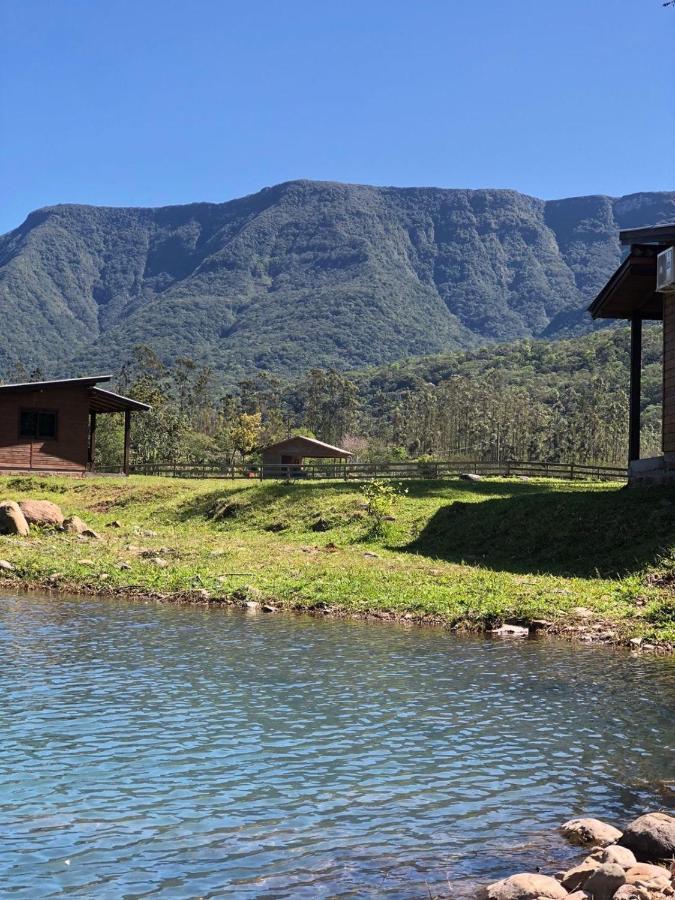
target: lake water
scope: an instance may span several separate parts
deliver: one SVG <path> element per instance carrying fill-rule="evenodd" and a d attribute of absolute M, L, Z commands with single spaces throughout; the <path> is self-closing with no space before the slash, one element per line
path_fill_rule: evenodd
<path fill-rule="evenodd" d="M 440 630 L 89 599 L 0 597 L 0 897 L 176 898 L 395 897 L 464 896 L 474 884 L 537 865 L 556 868 L 573 853 L 555 834 L 556 826 L 572 815 L 589 814 L 620 823 L 648 808 L 668 805 L 667 780 L 674 777 L 675 662 L 547 641 L 507 641 L 453 637 Z"/>

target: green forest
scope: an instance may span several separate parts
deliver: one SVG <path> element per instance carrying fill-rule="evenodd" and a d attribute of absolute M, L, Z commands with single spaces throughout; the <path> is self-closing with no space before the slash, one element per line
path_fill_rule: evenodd
<path fill-rule="evenodd" d="M 578 338 L 554 342 L 528 340 L 467 351 L 416 358 L 386 366 L 347 373 L 317 368 L 290 382 L 266 371 L 240 381 L 234 390 L 224 390 L 213 372 L 184 356 L 168 367 L 148 347 L 137 347 L 132 361 L 123 368 L 117 386 L 121 392 L 152 404 L 152 412 L 136 416 L 131 440 L 135 464 L 156 463 L 214 464 L 223 466 L 254 461 L 259 447 L 297 432 L 348 448 L 360 462 L 453 457 L 491 461 L 530 460 L 624 464 L 627 442 L 629 332 L 620 326 Z M 653 325 L 645 330 L 643 366 L 643 452 L 657 452 L 660 440 L 661 328 Z M 100 416 L 97 453 L 100 467 L 115 467 L 121 462 L 122 422 L 118 416 Z"/>

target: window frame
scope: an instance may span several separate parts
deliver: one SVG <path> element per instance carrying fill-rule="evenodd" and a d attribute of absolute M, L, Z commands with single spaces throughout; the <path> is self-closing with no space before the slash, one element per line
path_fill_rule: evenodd
<path fill-rule="evenodd" d="M 25 407 L 19 409 L 18 422 L 18 436 L 20 440 L 35 441 L 58 441 L 58 410 L 51 408 L 31 408 Z M 48 415 L 53 416 L 54 426 L 54 433 L 49 435 L 41 435 L 39 432 L 39 415 Z M 35 426 L 35 431 L 30 434 L 23 432 L 22 427 L 22 417 L 27 414 L 34 416 Z"/>

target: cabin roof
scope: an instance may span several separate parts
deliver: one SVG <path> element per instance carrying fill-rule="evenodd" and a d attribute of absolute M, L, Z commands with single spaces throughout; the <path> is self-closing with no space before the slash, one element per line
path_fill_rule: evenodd
<path fill-rule="evenodd" d="M 593 318 L 629 319 L 636 315 L 644 319 L 659 320 L 663 318 L 663 296 L 655 291 L 656 283 L 657 256 L 660 252 L 675 243 L 675 224 L 663 224 L 655 226 L 620 231 L 620 240 L 623 245 L 630 244 L 630 252 L 606 283 L 588 308 Z"/>
<path fill-rule="evenodd" d="M 334 458 L 349 457 L 353 454 L 346 449 L 334 446 L 316 439 L 301 435 L 296 435 L 274 443 L 261 448 L 261 452 L 265 453 L 271 451 L 281 451 L 291 447 L 297 450 L 301 450 L 302 455 L 310 457 L 323 458 Z"/>
<path fill-rule="evenodd" d="M 89 404 L 89 411 L 99 413 L 133 411 L 147 411 L 151 409 L 150 405 L 141 402 L 104 389 L 97 386 L 100 382 L 107 382 L 112 379 L 112 375 L 99 375 L 67 379 L 27 382 L 12 384 L 0 385 L 0 394 L 43 391 L 65 387 L 77 387 L 88 388 Z"/>

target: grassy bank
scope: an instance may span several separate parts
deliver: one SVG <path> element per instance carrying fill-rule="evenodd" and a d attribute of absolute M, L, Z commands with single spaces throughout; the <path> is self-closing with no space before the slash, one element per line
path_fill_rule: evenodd
<path fill-rule="evenodd" d="M 489 628 L 504 621 L 545 621 L 555 630 L 590 634 L 608 641 L 642 637 L 651 642 L 675 642 L 675 490 L 622 490 L 614 485 L 493 479 L 471 484 L 459 481 L 413 482 L 398 503 L 394 521 L 386 523 L 384 535 L 374 536 L 359 485 L 338 482 L 306 483 L 186 481 L 145 477 L 74 479 L 20 476 L 0 478 L 0 499 L 48 499 L 58 503 L 66 514 L 77 514 L 99 533 L 100 540 L 34 528 L 28 538 L 0 537 L 0 556 L 15 568 L 0 572 L 8 585 L 137 594 L 191 596 L 197 599 L 271 602 L 280 607 L 325 609 L 342 613 L 435 618 L 459 627 Z"/>

